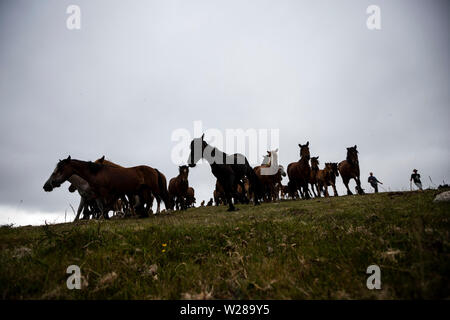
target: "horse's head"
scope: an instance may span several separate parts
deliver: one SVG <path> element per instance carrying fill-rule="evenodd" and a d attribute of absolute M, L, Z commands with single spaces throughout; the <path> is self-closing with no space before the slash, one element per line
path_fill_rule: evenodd
<path fill-rule="evenodd" d="M 44 190 L 48 192 L 52 191 L 53 189 L 58 187 L 69 178 L 73 173 L 73 169 L 71 165 L 71 157 L 69 156 L 68 158 L 63 160 L 59 160 L 58 165 L 57 163 L 56 167 L 51 175 L 45 183 L 43 187 Z"/>
<path fill-rule="evenodd" d="M 280 176 L 284 176 L 285 178 L 286 174 L 286 171 L 285 171 L 283 166 L 281 165 L 279 165 L 279 169 L 278 172 L 282 175 Z"/>
<path fill-rule="evenodd" d="M 75 185 L 73 184 L 71 184 L 68 189 L 70 193 L 71 192 L 72 193 L 76 191 L 77 189 Z"/>
<path fill-rule="evenodd" d="M 179 166 L 179 175 L 184 183 L 188 181 L 189 167 L 185 165 L 181 166 Z"/>
<path fill-rule="evenodd" d="M 333 172 L 336 177 L 339 177 L 338 163 L 331 163 L 332 172 Z"/>
<path fill-rule="evenodd" d="M 347 159 L 349 162 L 356 163 L 358 162 L 358 154 L 357 147 L 356 145 L 353 147 L 348 147 L 347 150 Z"/>
<path fill-rule="evenodd" d="M 309 144 L 309 140 L 305 145 L 299 144 L 298 144 L 300 148 L 300 158 L 305 158 L 309 160 L 310 159 Z"/>
<path fill-rule="evenodd" d="M 207 145 L 208 145 L 206 141 L 204 141 L 204 133 L 200 138 L 196 138 L 191 141 L 190 148 L 190 154 L 187 162 L 189 167 L 195 167 L 197 162 L 203 157 L 203 152 Z"/>
<path fill-rule="evenodd" d="M 319 164 L 319 156 L 315 157 L 311 157 L 311 167 L 313 168 L 317 168 L 318 170 Z"/>

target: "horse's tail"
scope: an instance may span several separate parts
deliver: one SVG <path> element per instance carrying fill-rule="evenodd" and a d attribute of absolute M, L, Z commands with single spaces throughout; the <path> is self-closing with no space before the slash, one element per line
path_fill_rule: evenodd
<path fill-rule="evenodd" d="M 161 198 L 163 201 L 166 207 L 166 209 L 172 209 L 172 203 L 171 203 L 167 188 L 167 184 L 166 179 L 163 179 L 163 177 L 159 170 L 155 169 L 157 173 L 157 176 L 159 191 Z"/>

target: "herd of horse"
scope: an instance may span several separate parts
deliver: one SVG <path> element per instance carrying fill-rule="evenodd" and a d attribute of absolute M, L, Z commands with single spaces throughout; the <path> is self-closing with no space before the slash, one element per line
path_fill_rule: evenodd
<path fill-rule="evenodd" d="M 215 189 L 208 205 L 213 205 L 213 198 L 216 205 L 228 205 L 228 211 L 237 210 L 234 204 L 238 203 L 259 205 L 261 201 L 268 202 L 283 199 L 308 199 L 312 197 L 329 196 L 328 187 L 333 188 L 334 196 L 338 196 L 336 188 L 336 178 L 340 175 L 349 195 L 353 194 L 348 185 L 351 179 L 355 180 L 357 193 L 362 194 L 357 146 L 347 147 L 347 158 L 339 163 L 327 162 L 323 169 L 319 168 L 319 157 L 310 157 L 309 143 L 298 145 L 300 149 L 300 159 L 289 164 L 286 171 L 278 162 L 278 149 L 268 151 L 261 165 L 252 168 L 244 154 L 227 154 L 208 144 L 203 136 L 192 140 L 187 165 L 179 166 L 179 174 L 170 180 L 168 186 L 166 176 L 157 169 L 144 165 L 132 167 L 124 167 L 107 160 L 103 157 L 95 161 L 84 161 L 67 158 L 58 162 L 54 170 L 42 188 L 48 192 L 60 186 L 66 181 L 70 181 L 69 192 L 79 192 L 80 202 L 74 221 L 81 219 L 100 218 L 108 219 L 110 210 L 117 216 L 134 216 L 147 217 L 152 211 L 153 203 L 156 198 L 157 205 L 156 214 L 161 212 L 160 204 L 163 202 L 167 211 L 182 210 L 193 207 L 196 201 L 194 189 L 189 186 L 189 168 L 193 168 L 200 159 L 205 159 L 210 165 L 212 173 L 217 179 Z M 288 176 L 288 185 L 283 185 L 281 179 Z"/>

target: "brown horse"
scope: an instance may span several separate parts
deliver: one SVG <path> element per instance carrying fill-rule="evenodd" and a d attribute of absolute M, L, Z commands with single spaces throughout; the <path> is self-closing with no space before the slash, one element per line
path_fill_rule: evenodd
<path fill-rule="evenodd" d="M 319 160 L 318 162 L 319 156 L 316 157 L 311 157 L 311 170 L 310 174 L 309 183 L 311 186 L 312 191 L 315 197 L 320 197 L 320 192 L 318 186 L 317 175 L 319 171 Z M 317 195 L 316 193 L 315 191 L 317 191 Z M 315 186 L 316 190 L 314 188 Z"/>
<path fill-rule="evenodd" d="M 189 209 L 189 207 L 194 207 L 195 201 L 196 203 L 195 195 L 195 191 L 192 187 L 188 187 L 186 198 L 186 205 Z"/>
<path fill-rule="evenodd" d="M 59 186 L 73 175 L 77 175 L 86 181 L 101 201 L 98 202 L 102 216 L 107 219 L 109 218 L 108 213 L 113 207 L 115 201 L 124 195 L 131 195 L 140 194 L 145 187 L 145 183 L 139 171 L 134 168 L 121 168 L 104 165 L 97 163 L 78 160 L 72 160 L 70 156 L 64 160 L 60 160 L 55 169 L 43 187 L 45 191 L 50 191 Z"/>
<path fill-rule="evenodd" d="M 298 189 L 302 197 L 306 199 L 310 199 L 308 184 L 310 177 L 311 172 L 311 168 L 309 162 L 310 158 L 309 145 L 309 141 L 304 145 L 299 144 L 300 150 L 300 160 L 289 164 L 287 169 L 287 173 L 289 178 L 288 186 L 290 187 L 290 193 L 294 195 Z"/>
<path fill-rule="evenodd" d="M 123 211 L 125 215 L 129 215 L 132 216 L 136 215 L 136 210 L 142 215 L 146 214 L 144 209 L 146 199 L 140 199 L 138 195 L 134 195 L 131 199 L 127 199 L 125 195 L 117 200 L 113 208 L 114 212 L 119 210 Z M 105 159 L 105 155 L 95 161 L 96 163 L 113 166 L 113 167 L 124 168 L 124 167 Z M 143 196 L 147 199 L 147 194 Z M 154 200 L 150 198 L 151 202 Z M 139 207 L 140 204 L 143 207 Z"/>
<path fill-rule="evenodd" d="M 143 165 L 132 167 L 133 168 L 137 168 L 141 174 L 147 187 L 143 189 L 140 195 L 136 195 L 128 200 L 130 201 L 131 208 L 135 207 L 142 212 L 141 215 L 147 216 L 151 210 L 153 203 L 153 198 L 156 198 L 157 204 L 157 209 L 156 213 L 160 213 L 160 204 L 162 199 L 166 207 L 166 211 L 172 209 L 173 204 L 170 200 L 167 188 L 166 176 L 157 169 Z M 106 160 L 104 156 L 94 162 L 114 167 L 125 168 L 110 161 Z"/>
<path fill-rule="evenodd" d="M 60 160 L 55 169 L 43 187 L 45 191 L 50 191 L 59 186 L 73 175 L 77 175 L 86 181 L 98 197 L 97 203 L 101 213 L 104 218 L 109 218 L 108 213 L 113 207 L 117 200 L 125 195 L 130 199 L 135 195 L 141 196 L 146 192 L 151 192 L 153 187 L 148 178 L 144 173 L 146 170 L 145 166 L 126 168 L 99 163 L 89 162 L 73 159 L 69 156 L 66 160 Z M 161 178 L 157 178 L 157 182 L 162 188 Z"/>
<path fill-rule="evenodd" d="M 280 198 L 282 199 L 286 199 L 289 195 L 289 190 L 287 185 L 280 185 Z"/>
<path fill-rule="evenodd" d="M 327 182 L 327 186 L 332 186 L 334 194 L 334 196 L 338 197 L 338 193 L 336 189 L 336 177 L 340 176 L 339 175 L 338 166 L 338 164 L 333 162 L 334 163 L 326 163 L 326 165 L 328 164 L 331 168 L 330 180 L 328 181 Z"/>
<path fill-rule="evenodd" d="M 354 179 L 357 185 L 356 188 L 359 194 L 364 194 L 362 187 L 361 189 L 360 174 L 358 155 L 357 147 L 356 145 L 353 147 L 347 147 L 347 155 L 346 160 L 342 161 L 338 164 L 338 169 L 341 176 L 344 184 L 347 190 L 347 195 L 353 195 L 348 186 L 350 179 Z"/>
<path fill-rule="evenodd" d="M 325 197 L 329 197 L 328 190 L 328 183 L 331 179 L 331 175 L 333 174 L 331 166 L 327 162 L 324 169 L 318 170 L 317 175 L 317 182 L 319 193 L 323 192 Z"/>
<path fill-rule="evenodd" d="M 169 195 L 173 203 L 175 203 L 176 209 L 186 210 L 187 208 L 185 199 L 186 199 L 189 186 L 188 179 L 189 167 L 185 165 L 179 167 L 179 172 L 178 176 L 171 179 L 169 183 Z"/>

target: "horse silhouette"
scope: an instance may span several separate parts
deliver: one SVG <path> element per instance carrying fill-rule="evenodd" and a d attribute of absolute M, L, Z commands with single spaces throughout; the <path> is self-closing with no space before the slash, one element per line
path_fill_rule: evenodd
<path fill-rule="evenodd" d="M 229 207 L 227 211 L 235 211 L 236 209 L 233 204 L 232 199 L 233 196 L 237 197 L 237 186 L 245 176 L 250 180 L 251 187 L 257 195 L 254 198 L 255 205 L 259 205 L 258 197 L 261 191 L 260 182 L 249 163 L 246 157 L 241 154 L 233 154 L 229 155 L 210 145 L 204 140 L 204 133 L 200 138 L 196 138 L 191 141 L 190 148 L 190 154 L 188 160 L 188 165 L 191 167 L 195 167 L 197 162 L 202 158 L 208 161 L 210 165 L 212 173 L 217 179 L 224 190 L 225 196 Z"/>
<path fill-rule="evenodd" d="M 353 147 L 347 147 L 347 155 L 346 160 L 341 161 L 338 165 L 338 169 L 341 176 L 344 184 L 347 190 L 348 195 L 354 194 L 350 190 L 348 184 L 350 179 L 354 179 L 357 185 L 356 188 L 358 194 L 364 194 L 362 187 L 361 189 L 360 174 L 358 155 L 357 147 L 356 145 Z"/>
<path fill-rule="evenodd" d="M 308 184 L 310 179 L 311 169 L 309 162 L 310 158 L 309 141 L 304 145 L 300 144 L 297 145 L 300 147 L 300 160 L 296 162 L 290 163 L 287 168 L 287 172 L 289 179 L 288 185 L 290 189 L 290 194 L 294 195 L 298 189 L 302 198 L 306 199 L 310 199 Z"/>

